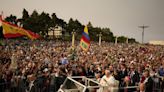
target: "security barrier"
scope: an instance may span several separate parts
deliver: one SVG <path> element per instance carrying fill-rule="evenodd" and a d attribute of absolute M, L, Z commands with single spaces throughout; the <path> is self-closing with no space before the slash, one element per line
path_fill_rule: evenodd
<path fill-rule="evenodd" d="M 137 86 L 120 87 L 116 87 L 102 86 L 98 82 L 93 79 L 88 78 L 84 76 L 75 76 L 73 77 L 67 77 L 64 82 L 61 86 L 56 83 L 60 81 L 58 80 L 64 80 L 61 78 L 56 78 L 55 80 L 55 84 L 53 85 L 49 84 L 48 86 L 44 86 L 40 87 L 39 85 L 34 83 L 34 84 L 26 86 L 22 85 L 14 85 L 10 82 L 8 82 L 0 83 L 0 92 L 58 92 L 56 91 L 61 92 L 108 92 L 108 90 L 114 89 L 113 90 L 109 92 L 133 92 L 135 91 L 128 91 L 132 89 L 137 89 L 136 92 L 139 92 L 139 87 Z M 163 88 L 164 82 L 159 78 L 154 76 L 153 81 L 154 79 L 153 92 L 163 92 Z M 59 89 L 57 88 L 60 87 Z"/>
<path fill-rule="evenodd" d="M 110 92 L 135 92 L 139 92 L 139 86 L 133 86 L 123 87 L 119 87 L 119 85 L 115 86 L 117 87 L 101 86 L 101 84 L 96 81 L 92 80 L 94 79 L 87 78 L 84 76 L 75 76 L 73 77 L 67 77 L 67 78 L 63 84 L 58 91 L 59 92 L 108 92 L 110 89 Z M 155 81 L 153 88 L 153 92 L 162 92 L 161 89 L 162 91 L 162 87 L 161 82 L 163 81 Z M 135 88 L 135 91 L 134 90 Z"/>

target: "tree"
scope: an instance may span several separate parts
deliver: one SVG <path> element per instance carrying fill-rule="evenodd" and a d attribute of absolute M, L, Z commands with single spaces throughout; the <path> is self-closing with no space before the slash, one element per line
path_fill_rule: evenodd
<path fill-rule="evenodd" d="M 24 20 L 23 21 L 23 27 L 26 29 L 30 30 L 34 32 L 39 33 L 40 29 L 39 31 L 40 27 L 39 29 L 39 21 L 38 23 L 39 17 L 38 19 L 39 15 L 38 13 L 35 9 L 30 17 L 29 15 L 29 18 L 28 18 Z"/>
<path fill-rule="evenodd" d="M 87 25 L 87 26 L 92 28 L 93 27 L 91 22 L 89 21 Z"/>
<path fill-rule="evenodd" d="M 22 16 L 22 18 L 18 19 L 18 23 L 19 21 L 21 26 L 22 24 L 23 28 L 25 28 L 25 30 L 28 25 L 27 20 L 29 17 L 28 11 L 25 9 L 23 9 Z"/>
<path fill-rule="evenodd" d="M 137 42 L 136 41 L 134 38 L 129 38 L 128 41 L 130 43 L 139 43 Z"/>
<path fill-rule="evenodd" d="M 59 26 L 66 30 L 65 32 L 61 32 L 65 34 L 66 34 L 68 39 L 66 40 L 70 40 L 71 39 L 71 35 L 72 31 L 75 31 L 76 33 L 76 39 L 79 40 L 81 39 L 82 33 L 84 29 L 84 25 L 81 23 L 76 19 L 70 18 L 68 23 L 67 23 L 62 19 L 57 17 L 55 13 L 53 13 L 50 17 L 48 13 L 43 12 L 40 14 L 35 10 L 33 11 L 31 15 L 29 15 L 28 11 L 25 9 L 23 9 L 22 16 L 23 17 L 19 19 L 18 20 L 16 16 L 11 15 L 5 19 L 7 21 L 13 24 L 18 24 L 19 21 L 23 27 L 24 28 L 28 30 L 30 30 L 36 33 L 38 33 L 45 37 L 46 36 L 48 35 L 48 30 L 50 27 L 54 27 Z M 112 32 L 111 32 L 110 28 L 106 28 L 94 27 L 90 21 L 89 21 L 87 25 L 88 26 L 89 34 L 91 41 L 98 41 L 98 34 L 102 33 L 102 41 L 113 42 L 115 41 L 115 37 L 114 37 Z M 118 38 L 118 42 L 122 42 L 120 43 L 126 42 L 127 37 L 121 36 L 119 37 Z M 129 38 L 129 43 L 131 43 L 136 42 L 134 38 Z"/>
<path fill-rule="evenodd" d="M 118 42 L 121 43 L 125 43 L 127 38 L 125 36 L 121 36 L 119 37 L 118 38 Z"/>
<path fill-rule="evenodd" d="M 15 25 L 17 25 L 17 17 L 12 15 L 12 13 L 10 16 L 5 18 L 5 21 L 9 22 Z"/>
<path fill-rule="evenodd" d="M 29 15 L 27 10 L 25 9 L 23 9 L 22 15 L 23 13 L 22 19 L 25 20 L 29 18 Z"/>
<path fill-rule="evenodd" d="M 66 28 L 66 22 L 62 19 L 58 19 L 57 17 L 57 21 L 56 21 L 58 26 L 61 26 L 62 28 Z"/>
<path fill-rule="evenodd" d="M 98 35 L 101 31 L 101 28 L 95 27 L 88 27 L 88 30 L 91 41 L 98 41 Z"/>
<path fill-rule="evenodd" d="M 76 18 L 75 22 L 71 17 L 68 23 L 67 30 L 70 32 L 74 31 L 73 30 L 77 32 L 75 33 L 79 33 L 77 34 L 81 33 L 84 27 Z"/>
<path fill-rule="evenodd" d="M 68 23 L 66 29 L 68 33 L 69 31 L 70 36 L 73 30 L 74 31 L 76 32 L 76 38 L 78 41 L 81 37 L 81 35 L 83 31 L 84 27 L 77 19 L 75 20 L 74 21 L 71 17 Z"/>
<path fill-rule="evenodd" d="M 73 30 L 73 24 L 74 22 L 72 18 L 70 18 L 66 29 L 70 34 Z"/>
<path fill-rule="evenodd" d="M 34 10 L 31 16 L 33 18 L 37 18 L 39 15 L 37 11 L 35 10 Z"/>
<path fill-rule="evenodd" d="M 113 34 L 110 30 L 109 28 L 104 28 L 100 29 L 102 30 L 102 40 L 105 41 L 109 42 L 114 42 L 113 39 L 114 41 L 114 37 Z"/>
<path fill-rule="evenodd" d="M 57 19 L 58 19 L 55 13 L 54 12 L 51 16 L 51 25 L 50 23 L 51 27 L 55 27 L 57 24 Z"/>
<path fill-rule="evenodd" d="M 90 26 L 88 27 L 89 33 L 89 35 L 92 41 L 98 41 L 99 37 L 98 36 L 101 32 L 102 35 L 102 41 L 113 42 L 114 42 L 114 38 L 113 34 L 110 30 L 109 28 L 103 28 Z M 91 26 L 91 21 L 90 24 Z"/>
<path fill-rule="evenodd" d="M 51 22 L 51 18 L 50 18 L 48 13 L 42 12 L 38 19 L 39 25 L 38 24 L 40 31 L 44 36 L 45 33 L 47 37 L 48 35 L 48 28 L 52 27 L 50 26 Z"/>

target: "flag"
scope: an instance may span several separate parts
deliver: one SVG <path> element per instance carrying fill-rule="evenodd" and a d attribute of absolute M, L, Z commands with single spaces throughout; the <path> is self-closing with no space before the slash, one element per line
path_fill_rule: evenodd
<path fill-rule="evenodd" d="M 85 26 L 84 31 L 82 34 L 81 41 L 80 42 L 80 46 L 84 51 L 88 51 L 88 50 L 90 46 L 90 39 L 87 26 Z"/>
<path fill-rule="evenodd" d="M 36 39 L 40 37 L 39 35 L 31 31 L 23 29 L 24 28 L 19 27 L 8 22 L 6 22 L 2 20 L 1 19 L 3 30 L 3 34 L 5 38 L 13 38 L 17 37 L 26 36 L 33 40 L 34 39 Z"/>

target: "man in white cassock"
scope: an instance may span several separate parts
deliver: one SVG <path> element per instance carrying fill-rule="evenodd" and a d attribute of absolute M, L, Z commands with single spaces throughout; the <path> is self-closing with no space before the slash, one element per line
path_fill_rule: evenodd
<path fill-rule="evenodd" d="M 117 90 L 117 85 L 118 83 L 115 79 L 114 77 L 108 69 L 106 69 L 105 72 L 105 74 L 102 78 L 100 82 L 101 86 L 105 86 L 102 90 L 101 88 L 102 92 L 116 92 L 117 91 L 116 88 Z"/>

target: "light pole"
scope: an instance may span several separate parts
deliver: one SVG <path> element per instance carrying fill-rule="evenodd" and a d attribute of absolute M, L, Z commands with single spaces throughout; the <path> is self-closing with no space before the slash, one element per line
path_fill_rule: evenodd
<path fill-rule="evenodd" d="M 115 44 L 116 46 L 117 42 L 118 37 L 116 35 L 115 37 Z"/>
<path fill-rule="evenodd" d="M 128 41 L 129 39 L 126 35 L 126 44 L 128 44 Z"/>
<path fill-rule="evenodd" d="M 74 50 L 75 44 L 75 30 L 73 28 L 72 37 L 72 47 Z"/>
<path fill-rule="evenodd" d="M 99 36 L 99 46 L 101 46 L 101 41 L 102 33 L 100 32 L 98 36 Z"/>
<path fill-rule="evenodd" d="M 138 26 L 138 27 L 143 29 L 142 32 L 142 45 L 144 42 L 144 32 L 145 28 L 148 28 L 150 26 L 146 26 L 142 25 L 144 26 Z"/>

